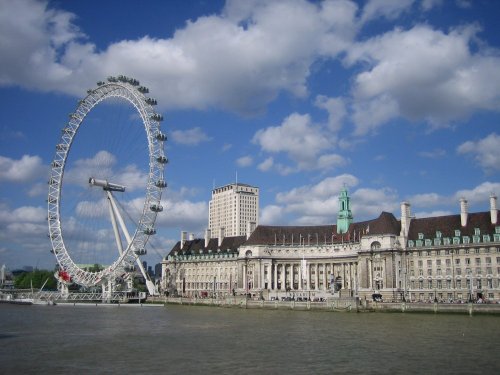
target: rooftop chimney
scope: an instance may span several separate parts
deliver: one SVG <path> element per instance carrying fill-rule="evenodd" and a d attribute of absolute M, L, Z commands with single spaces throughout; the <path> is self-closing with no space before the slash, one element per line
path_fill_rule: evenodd
<path fill-rule="evenodd" d="M 410 203 L 405 201 L 401 203 L 401 236 L 408 236 L 410 222 L 411 220 L 411 214 Z"/>
<path fill-rule="evenodd" d="M 192 241 L 193 241 L 195 237 L 194 234 L 195 233 L 190 233 L 189 236 L 189 240 Z"/>
<path fill-rule="evenodd" d="M 210 229 L 206 229 L 205 232 L 205 242 L 204 247 L 207 248 L 211 237 L 211 231 Z"/>
<path fill-rule="evenodd" d="M 491 193 L 490 200 L 490 208 L 491 222 L 493 225 L 497 224 L 498 211 L 497 208 L 497 199 L 496 195 L 492 194 Z"/>
<path fill-rule="evenodd" d="M 466 199 L 462 197 L 460 200 L 461 216 L 461 225 L 462 227 L 466 227 L 467 223 L 468 213 L 468 204 Z"/>
<path fill-rule="evenodd" d="M 220 247 L 224 238 L 225 233 L 225 229 L 224 227 L 220 227 L 219 230 L 218 243 L 218 247 Z"/>
<path fill-rule="evenodd" d="M 187 237 L 187 233 L 186 231 L 182 231 L 181 234 L 181 249 L 182 249 L 186 241 Z"/>

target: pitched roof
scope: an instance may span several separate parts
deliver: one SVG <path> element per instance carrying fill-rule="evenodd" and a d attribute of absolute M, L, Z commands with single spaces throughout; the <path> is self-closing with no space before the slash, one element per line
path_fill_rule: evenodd
<path fill-rule="evenodd" d="M 251 235 L 244 245 L 286 245 L 299 244 L 301 240 L 307 244 L 340 243 L 344 241 L 359 240 L 359 236 L 365 234 L 399 234 L 400 230 L 400 222 L 390 213 L 382 212 L 380 216 L 375 219 L 357 223 L 352 223 L 349 227 L 348 232 L 342 235 L 337 233 L 337 225 L 307 226 L 271 226 L 259 225 Z"/>
<path fill-rule="evenodd" d="M 417 218 L 411 220 L 408 237 L 409 240 L 417 240 L 419 232 L 423 234 L 426 239 L 436 238 L 436 231 L 440 231 L 442 233 L 442 237 L 455 237 L 455 230 L 460 230 L 460 236 L 474 236 L 475 228 L 479 228 L 481 235 L 486 234 L 491 234 L 495 233 L 495 226 L 500 225 L 500 224 L 491 224 L 491 216 L 489 211 L 486 212 L 468 213 L 467 224 L 464 228 L 461 225 L 461 218 L 460 214 L 435 217 Z M 499 223 L 500 214 L 496 222 Z"/>
<path fill-rule="evenodd" d="M 232 252 L 236 252 L 241 245 L 245 242 L 247 236 L 236 236 L 232 237 L 224 237 L 220 248 L 218 245 L 218 238 L 211 238 L 209 241 L 207 246 L 205 248 L 205 240 L 203 239 L 186 240 L 181 249 L 181 241 L 177 242 L 170 251 L 167 256 L 176 253 L 180 255 L 201 254 L 207 254 L 210 252 L 215 253 L 219 251 Z"/>

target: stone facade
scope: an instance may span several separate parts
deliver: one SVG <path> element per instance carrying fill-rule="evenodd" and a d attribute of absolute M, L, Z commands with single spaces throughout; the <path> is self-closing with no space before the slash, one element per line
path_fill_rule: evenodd
<path fill-rule="evenodd" d="M 411 216 L 409 202 L 401 203 L 401 217 L 398 221 L 392 213 L 382 212 L 378 218 L 362 222 L 351 222 L 345 232 L 339 231 L 336 225 L 308 226 L 258 226 L 250 235 L 213 239 L 182 241 L 175 245 L 163 262 L 163 288 L 171 294 L 201 297 L 222 297 L 233 294 L 246 294 L 262 299 L 288 298 L 313 300 L 339 297 L 382 298 L 386 301 L 465 301 L 470 298 L 494 301 L 500 301 L 500 227 L 495 197 L 491 197 L 490 212 L 468 213 L 463 203 L 460 214 L 416 219 Z"/>

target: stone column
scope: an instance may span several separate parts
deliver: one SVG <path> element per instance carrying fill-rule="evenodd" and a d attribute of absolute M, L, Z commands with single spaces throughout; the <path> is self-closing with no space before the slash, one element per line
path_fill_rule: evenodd
<path fill-rule="evenodd" d="M 274 279 L 273 277 L 272 283 L 273 287 L 272 287 L 275 291 L 277 288 L 277 264 L 275 263 L 272 265 L 273 269 L 273 273 Z"/>
<path fill-rule="evenodd" d="M 323 263 L 323 288 L 326 292 L 328 290 L 327 277 L 327 264 L 325 263 Z"/>
<path fill-rule="evenodd" d="M 319 290 L 319 265 L 317 262 L 315 265 L 315 290 Z"/>
<path fill-rule="evenodd" d="M 282 273 L 281 271 L 282 277 L 281 276 L 282 281 L 281 286 L 281 290 L 286 290 L 286 264 L 284 263 L 283 262 L 281 266 L 282 270 Z"/>
<path fill-rule="evenodd" d="M 299 268 L 298 270 L 299 280 L 298 287 L 299 285 L 299 290 L 303 291 L 303 275 L 302 264 L 303 263 L 299 262 Z"/>

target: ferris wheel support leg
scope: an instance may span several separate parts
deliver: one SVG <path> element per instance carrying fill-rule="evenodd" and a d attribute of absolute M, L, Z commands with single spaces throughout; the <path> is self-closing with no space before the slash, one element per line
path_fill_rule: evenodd
<path fill-rule="evenodd" d="M 118 220 L 118 222 L 124 234 L 127 241 L 127 246 L 129 246 L 131 242 L 131 238 L 127 228 L 126 227 L 123 219 L 118 209 L 115 201 L 113 196 L 109 190 L 108 192 L 108 198 L 113 210 L 114 215 L 113 213 L 112 217 L 115 216 Z M 136 257 L 136 262 L 146 282 L 146 286 L 150 295 L 158 295 L 158 293 L 153 282 L 152 282 L 147 274 L 141 261 L 139 257 Z"/>
<path fill-rule="evenodd" d="M 116 217 L 115 212 L 113 208 L 113 198 L 111 192 L 112 191 L 107 191 L 107 195 L 109 207 L 109 211 L 113 228 L 114 234 L 119 253 L 121 256 L 123 253 L 123 247 L 116 220 Z"/>

